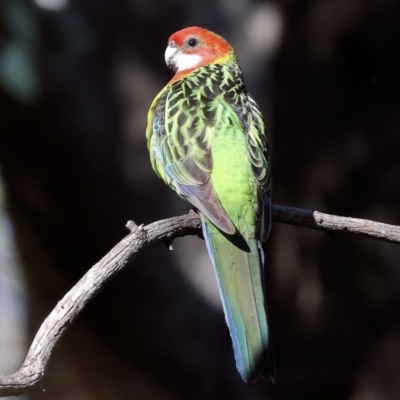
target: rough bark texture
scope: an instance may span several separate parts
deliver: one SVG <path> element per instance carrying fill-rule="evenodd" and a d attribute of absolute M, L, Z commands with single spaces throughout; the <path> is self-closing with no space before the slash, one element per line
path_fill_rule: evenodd
<path fill-rule="evenodd" d="M 351 233 L 356 235 L 368 237 L 392 243 L 400 243 L 400 227 L 398 226 L 362 219 L 332 215 L 315 211 L 298 208 L 275 205 L 273 208 L 273 217 L 275 222 L 278 222 L 320 230 L 325 230 Z"/>
<path fill-rule="evenodd" d="M 113 248 L 80 279 L 77 283 L 59 302 L 41 326 L 34 339 L 24 363 L 19 371 L 9 376 L 0 376 L 0 397 L 20 395 L 37 386 L 45 374 L 54 347 L 67 329 L 86 305 L 107 282 L 110 278 L 134 259 L 138 252 L 153 244 L 166 242 L 170 248 L 172 239 L 183 236 L 200 234 L 201 224 L 200 218 L 194 211 L 189 214 L 160 221 L 144 226 L 138 226 L 132 221 L 127 222 L 127 227 L 132 232 Z M 400 227 L 380 223 L 372 221 L 336 216 L 298 208 L 275 205 L 273 209 L 273 221 L 312 229 L 345 232 L 400 244 Z"/>

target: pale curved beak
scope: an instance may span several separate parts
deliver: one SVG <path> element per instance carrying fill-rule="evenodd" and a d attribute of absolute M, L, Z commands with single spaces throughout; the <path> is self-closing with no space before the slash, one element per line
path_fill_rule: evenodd
<path fill-rule="evenodd" d="M 171 60 L 176 53 L 177 51 L 177 47 L 168 46 L 165 52 L 165 61 L 167 65 L 167 66 L 171 67 Z"/>

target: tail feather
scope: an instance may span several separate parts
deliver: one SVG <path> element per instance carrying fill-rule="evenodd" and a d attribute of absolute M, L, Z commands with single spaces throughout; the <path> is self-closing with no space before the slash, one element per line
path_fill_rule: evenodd
<path fill-rule="evenodd" d="M 245 252 L 234 245 L 214 226 L 207 221 L 203 219 L 203 232 L 209 254 L 215 270 L 226 319 L 232 338 L 237 368 L 245 382 L 255 380 L 260 375 L 266 380 L 274 381 L 275 371 L 266 314 L 262 275 L 262 261 L 263 257 L 261 247 L 256 239 L 247 240 L 251 252 Z"/>

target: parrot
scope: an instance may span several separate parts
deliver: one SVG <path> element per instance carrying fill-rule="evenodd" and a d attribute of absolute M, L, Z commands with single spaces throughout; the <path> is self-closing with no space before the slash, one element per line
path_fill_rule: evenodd
<path fill-rule="evenodd" d="M 258 106 L 246 89 L 242 73 L 233 48 L 224 38 L 209 30 L 196 26 L 182 29 L 170 36 L 165 54 L 165 63 L 174 71 L 174 76 L 155 98 L 150 107 L 147 120 L 146 138 L 152 167 L 158 176 L 180 196 L 190 202 L 200 214 L 204 239 L 215 272 L 226 321 L 232 339 L 236 366 L 244 382 L 254 382 L 260 377 L 267 381 L 275 382 L 275 366 L 267 320 L 264 287 L 264 256 L 262 244 L 269 236 L 271 224 L 271 179 L 268 142 L 264 119 Z"/>

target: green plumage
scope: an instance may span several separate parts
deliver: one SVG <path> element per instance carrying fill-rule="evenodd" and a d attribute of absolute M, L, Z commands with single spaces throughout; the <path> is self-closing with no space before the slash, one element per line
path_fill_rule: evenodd
<path fill-rule="evenodd" d="M 265 379 L 274 379 L 274 368 L 264 302 L 261 241 L 268 237 L 270 225 L 270 198 L 271 184 L 268 154 L 268 145 L 263 118 L 257 105 L 245 89 L 240 69 L 233 54 L 225 60 L 203 66 L 164 88 L 154 101 L 149 112 L 147 134 L 152 165 L 157 174 L 181 196 L 190 201 L 202 214 L 203 230 L 210 256 L 214 265 L 226 317 L 233 341 L 237 366 L 245 381 L 255 378 L 259 372 Z"/>

